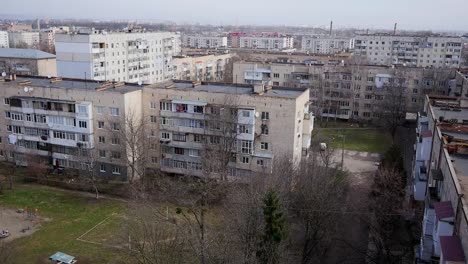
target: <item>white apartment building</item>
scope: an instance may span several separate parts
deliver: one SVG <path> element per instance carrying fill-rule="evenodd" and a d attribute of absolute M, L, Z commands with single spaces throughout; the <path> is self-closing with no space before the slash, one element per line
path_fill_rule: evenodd
<path fill-rule="evenodd" d="M 6 31 L 0 31 L 0 48 L 9 48 L 9 41 L 8 32 Z"/>
<path fill-rule="evenodd" d="M 288 36 L 277 34 L 260 34 L 256 35 L 245 35 L 239 36 L 239 47 L 247 49 L 257 49 L 278 50 L 291 49 L 293 48 L 294 40 L 292 36 Z"/>
<path fill-rule="evenodd" d="M 226 67 L 231 59 L 232 55 L 228 53 L 229 54 L 219 54 L 196 56 L 198 55 L 186 56 L 174 56 L 170 64 L 171 79 L 180 80 L 203 81 L 223 81 L 226 73 Z"/>
<path fill-rule="evenodd" d="M 53 51 L 55 43 L 55 32 L 54 28 L 50 28 L 52 29 L 47 29 L 40 31 L 40 48 L 44 49 L 48 51 Z"/>
<path fill-rule="evenodd" d="M 331 54 L 343 52 L 348 51 L 354 48 L 354 38 L 348 38 L 328 36 L 302 36 L 301 47 L 301 51 L 316 54 Z"/>
<path fill-rule="evenodd" d="M 182 45 L 183 47 L 194 48 L 220 48 L 227 47 L 227 37 L 225 36 L 215 36 L 193 35 L 188 35 L 184 34 L 183 36 L 182 34 Z"/>
<path fill-rule="evenodd" d="M 146 84 L 164 81 L 169 78 L 169 74 L 168 69 L 172 56 L 180 54 L 180 35 L 168 32 L 108 32 L 91 30 L 89 31 L 82 31 L 65 34 L 56 34 L 55 46 L 57 58 L 58 75 L 62 77 L 98 80 L 99 81 L 123 81 L 133 83 L 141 82 Z"/>
<path fill-rule="evenodd" d="M 14 48 L 18 46 L 25 45 L 29 48 L 38 48 L 39 46 L 40 40 L 40 36 L 39 32 L 25 31 L 11 31 L 13 32 L 9 32 L 9 39 L 10 47 Z"/>
<path fill-rule="evenodd" d="M 441 264 L 460 263 L 465 263 L 468 255 L 468 205 L 465 194 L 468 183 L 468 119 L 468 101 L 459 97 L 447 97 L 427 96 L 424 111 L 418 115 L 418 126 L 416 130 L 415 153 L 413 164 L 413 191 L 414 199 L 424 204 L 424 212 L 421 225 L 422 227 L 420 243 L 417 251 L 415 263 L 437 263 Z"/>
<path fill-rule="evenodd" d="M 411 36 L 383 34 L 358 34 L 355 38 L 355 55 L 365 57 L 369 63 L 386 65 L 399 64 L 408 66 L 441 68 L 445 67 L 454 68 L 458 68 L 461 62 L 462 40 L 460 37 L 453 37 L 433 35 L 423 36 Z"/>

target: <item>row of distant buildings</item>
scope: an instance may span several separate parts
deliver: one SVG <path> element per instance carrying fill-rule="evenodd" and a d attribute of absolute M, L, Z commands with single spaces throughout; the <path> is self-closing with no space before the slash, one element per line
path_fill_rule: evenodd
<path fill-rule="evenodd" d="M 456 80 L 457 87 L 462 93 L 458 96 L 426 96 L 424 110 L 418 114 L 414 152 L 412 176 L 412 191 L 413 197 L 423 208 L 423 215 L 421 225 L 421 237 L 416 252 L 417 263 L 466 263 L 468 252 L 468 204 L 465 196 L 468 183 L 468 75 L 462 71 L 457 73 Z"/>

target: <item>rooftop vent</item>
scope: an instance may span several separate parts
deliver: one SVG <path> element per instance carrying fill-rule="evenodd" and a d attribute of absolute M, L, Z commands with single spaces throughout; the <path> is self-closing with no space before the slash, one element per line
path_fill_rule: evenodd
<path fill-rule="evenodd" d="M 259 94 L 260 95 L 264 94 L 265 90 L 265 86 L 262 84 L 254 84 L 253 87 L 253 91 L 255 94 Z"/>
<path fill-rule="evenodd" d="M 57 78 L 52 78 L 50 81 L 50 83 L 54 83 L 62 81 L 62 78 L 56 77 Z"/>
<path fill-rule="evenodd" d="M 19 85 L 25 85 L 33 83 L 29 80 L 25 80 L 20 82 L 19 81 Z"/>

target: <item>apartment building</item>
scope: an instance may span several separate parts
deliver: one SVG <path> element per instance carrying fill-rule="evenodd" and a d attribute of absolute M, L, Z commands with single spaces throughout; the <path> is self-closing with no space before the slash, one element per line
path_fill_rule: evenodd
<path fill-rule="evenodd" d="M 53 28 L 49 29 L 46 29 L 39 32 L 40 44 L 40 48 L 49 51 L 53 51 L 55 48 L 55 32 Z"/>
<path fill-rule="evenodd" d="M 301 45 L 301 51 L 316 54 L 331 54 L 345 52 L 350 50 L 354 48 L 354 38 L 347 38 L 332 36 L 302 36 Z"/>
<path fill-rule="evenodd" d="M 8 32 L 6 31 L 0 31 L 0 48 L 9 48 L 9 41 Z"/>
<path fill-rule="evenodd" d="M 406 111 L 415 113 L 421 110 L 424 104 L 424 95 L 431 94 L 448 95 L 451 89 L 451 80 L 455 79 L 455 70 L 449 69 L 428 69 L 413 67 L 402 67 L 375 65 L 350 65 L 342 63 L 338 64 L 329 62 L 315 63 L 309 63 L 253 62 L 242 61 L 234 63 L 233 69 L 234 83 L 246 83 L 250 84 L 261 83 L 267 83 L 274 86 L 310 88 L 311 108 L 317 117 L 360 120 L 367 120 L 379 118 L 377 109 L 383 100 L 387 88 L 399 82 L 406 99 Z"/>
<path fill-rule="evenodd" d="M 229 32 L 227 36 L 227 46 L 231 48 L 240 48 L 240 37 L 248 35 L 246 33 L 238 32 Z"/>
<path fill-rule="evenodd" d="M 177 81 L 144 87 L 143 106 L 146 110 L 151 123 L 151 134 L 156 137 L 152 160 L 160 160 L 160 167 L 162 171 L 179 174 L 189 174 L 202 177 L 202 152 L 208 146 L 215 145 L 226 139 L 219 122 L 226 122 L 217 119 L 225 111 L 235 110 L 233 123 L 237 126 L 236 145 L 229 162 L 229 177 L 244 177 L 249 175 L 253 172 L 260 172 L 271 171 L 271 165 L 275 157 L 285 157 L 297 162 L 308 153 L 311 142 L 311 134 L 313 127 L 313 116 L 309 112 L 309 90 L 304 88 L 292 89 L 273 88 L 262 85 L 239 85 L 212 83 L 201 83 L 182 81 Z"/>
<path fill-rule="evenodd" d="M 11 74 L 31 75 L 38 76 L 57 76 L 56 58 L 54 54 L 47 53 L 39 50 L 33 49 L 24 49 L 4 48 L 0 48 L 0 73 Z"/>
<path fill-rule="evenodd" d="M 9 34 L 9 43 L 10 47 L 14 48 L 18 47 L 25 48 L 39 48 L 40 38 L 39 32 L 25 31 L 11 31 L 7 34 Z"/>
<path fill-rule="evenodd" d="M 192 34 L 190 35 L 185 34 L 183 35 L 182 36 L 182 45 L 183 47 L 194 48 L 200 48 L 204 49 L 211 48 L 223 48 L 227 47 L 227 37 L 225 36 L 209 36 Z"/>
<path fill-rule="evenodd" d="M 466 256 L 468 256 L 468 205 L 464 195 L 468 186 L 468 100 L 457 97 L 441 97 L 427 96 L 424 111 L 418 114 L 418 126 L 416 130 L 415 153 L 413 162 L 414 168 L 412 172 L 413 178 L 413 193 L 414 199 L 424 204 L 424 212 L 422 222 L 422 231 L 420 243 L 416 257 L 417 263 L 466 263 Z"/>
<path fill-rule="evenodd" d="M 178 56 L 174 56 L 170 64 L 168 70 L 171 75 L 169 79 L 198 81 L 223 81 L 226 73 L 226 66 L 232 58 L 232 54 L 215 54 L 211 55 L 200 55 Z"/>
<path fill-rule="evenodd" d="M 100 81 L 110 81 L 136 83 L 140 82 L 146 84 L 164 81 L 170 78 L 170 74 L 168 70 L 172 56 L 180 55 L 180 35 L 168 32 L 143 32 L 139 31 L 119 32 L 109 32 L 94 30 L 82 30 L 66 34 L 56 34 L 55 46 L 57 57 L 58 74 L 62 77 L 73 78 L 88 79 Z"/>
<path fill-rule="evenodd" d="M 414 36 L 383 34 L 358 34 L 355 38 L 355 55 L 367 59 L 369 63 L 386 65 L 399 64 L 409 66 L 442 68 L 446 67 L 451 68 L 459 68 L 461 61 L 462 39 L 459 37 L 453 37 L 437 35 Z"/>
<path fill-rule="evenodd" d="M 257 49 L 276 50 L 293 49 L 294 40 L 292 36 L 283 35 L 278 33 L 274 33 L 268 34 L 264 34 L 258 34 L 240 35 L 238 36 L 239 40 L 239 48 L 250 49 Z"/>
<path fill-rule="evenodd" d="M 125 120 L 129 113 L 141 116 L 142 91 L 141 86 L 121 83 L 101 83 L 94 81 L 40 77 L 19 77 L 0 82 L 1 93 L 0 116 L 1 129 L 0 134 L 0 156 L 9 161 L 13 160 L 18 164 L 27 165 L 31 158 L 41 158 L 55 168 L 78 169 L 85 163 L 93 163 L 98 165 L 94 168 L 99 176 L 117 178 L 125 180 L 128 171 L 126 159 L 126 149 L 123 145 L 123 139 L 118 136 L 121 129 L 125 129 Z"/>

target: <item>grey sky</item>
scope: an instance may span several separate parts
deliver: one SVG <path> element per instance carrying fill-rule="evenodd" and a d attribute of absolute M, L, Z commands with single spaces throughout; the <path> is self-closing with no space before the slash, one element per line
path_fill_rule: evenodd
<path fill-rule="evenodd" d="M 179 23 L 188 22 L 195 22 L 217 24 L 309 25 L 318 26 L 326 26 L 332 19 L 337 27 L 378 28 L 393 29 L 393 22 L 398 22 L 400 29 L 412 29 L 453 30 L 468 31 L 468 0 L 291 0 L 287 1 L 281 0 L 138 0 L 1 0 L 0 9 L 0 14 L 30 16 L 69 18 L 116 19 L 152 19 L 160 21 L 168 20 Z"/>

